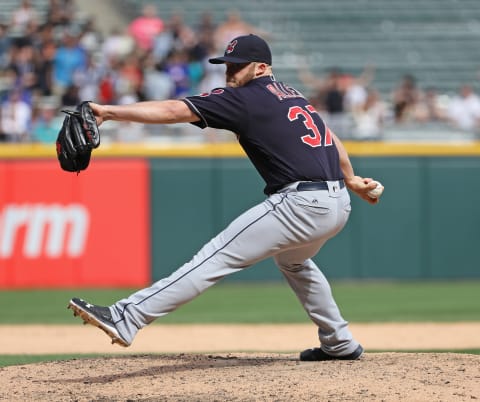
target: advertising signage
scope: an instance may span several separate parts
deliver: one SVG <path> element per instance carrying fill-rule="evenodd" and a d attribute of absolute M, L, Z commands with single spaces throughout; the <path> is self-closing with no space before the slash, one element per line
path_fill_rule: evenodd
<path fill-rule="evenodd" d="M 88 169 L 79 174 L 63 172 L 55 160 L 16 161 L 0 161 L 0 288 L 67 287 L 118 287 L 143 286 L 150 281 L 150 250 L 148 162 L 144 160 L 125 160 L 103 160 L 93 161 Z"/>

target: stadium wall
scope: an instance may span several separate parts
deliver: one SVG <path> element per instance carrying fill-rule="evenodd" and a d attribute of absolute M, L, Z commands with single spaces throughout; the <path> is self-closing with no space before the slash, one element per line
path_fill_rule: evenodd
<path fill-rule="evenodd" d="M 61 171 L 51 149 L 35 145 L 6 145 L 0 148 L 0 288 L 69 287 L 109 287 L 142 286 L 167 275 L 190 258 L 207 241 L 214 236 L 239 214 L 262 199 L 263 182 L 236 144 L 200 145 L 155 148 L 142 146 L 107 146 L 95 151 L 90 168 L 77 176 Z M 480 216 L 477 211 L 480 200 L 480 191 L 477 184 L 480 173 L 480 145 L 386 144 L 346 143 L 358 175 L 379 179 L 387 187 L 379 205 L 371 206 L 353 196 L 351 219 L 341 234 L 329 242 L 315 259 L 328 277 L 338 279 L 454 279 L 480 277 L 476 249 L 480 233 Z M 232 277 L 227 280 L 277 280 L 281 277 L 271 261 L 265 261 Z"/>

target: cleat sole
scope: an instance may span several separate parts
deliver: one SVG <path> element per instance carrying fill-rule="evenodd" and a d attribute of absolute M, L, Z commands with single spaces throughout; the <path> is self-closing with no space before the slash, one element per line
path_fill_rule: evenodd
<path fill-rule="evenodd" d="M 100 329 L 106 333 L 111 339 L 113 344 L 117 344 L 123 347 L 131 346 L 120 338 L 113 332 L 107 327 L 103 325 L 96 319 L 86 312 L 74 304 L 70 303 L 68 308 L 71 308 L 74 312 L 74 316 L 79 316 L 84 320 L 83 325 L 89 324 L 94 326 Z"/>

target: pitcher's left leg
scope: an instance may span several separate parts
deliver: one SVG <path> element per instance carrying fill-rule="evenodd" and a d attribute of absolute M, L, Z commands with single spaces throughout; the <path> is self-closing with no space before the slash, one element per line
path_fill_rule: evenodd
<path fill-rule="evenodd" d="M 318 333 L 322 349 L 332 355 L 347 355 L 356 350 L 359 344 L 354 339 L 348 327 L 348 322 L 344 320 L 334 299 L 329 283 L 321 271 L 309 257 L 316 254 L 319 248 L 317 243 L 309 246 L 283 252 L 275 257 L 275 261 L 311 319 L 318 327 Z"/>
<path fill-rule="evenodd" d="M 350 212 L 350 199 L 347 190 L 343 188 L 340 192 L 330 191 L 292 194 L 292 198 L 298 200 L 295 212 L 298 221 L 305 222 L 303 230 L 310 228 L 310 240 L 297 247 L 291 247 L 275 255 L 275 261 L 284 275 L 313 322 L 318 326 L 318 333 L 321 344 L 321 350 L 332 356 L 347 356 L 359 349 L 359 344 L 354 340 L 346 322 L 341 315 L 338 307 L 333 297 L 329 283 L 321 271 L 311 259 L 329 239 L 333 237 L 346 225 Z"/>

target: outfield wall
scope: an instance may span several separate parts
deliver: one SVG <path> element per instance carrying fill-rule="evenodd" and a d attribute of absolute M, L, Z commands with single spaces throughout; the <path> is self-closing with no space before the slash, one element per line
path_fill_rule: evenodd
<path fill-rule="evenodd" d="M 125 146 L 105 146 L 95 151 L 90 169 L 77 175 L 61 171 L 49 146 L 5 146 L 0 149 L 0 288 L 87 286 L 141 286 L 165 276 L 189 259 L 205 243 L 240 213 L 263 199 L 263 182 L 236 144 L 168 147 Z M 384 144 L 346 143 L 358 175 L 381 180 L 387 189 L 379 204 L 374 207 L 353 196 L 351 219 L 342 233 L 328 243 L 315 259 L 329 278 L 420 279 L 455 278 L 479 278 L 480 274 L 476 248 L 480 238 L 480 215 L 477 211 L 480 199 L 480 145 Z M 271 261 L 266 261 L 236 275 L 228 280 L 271 280 L 281 278 Z"/>

